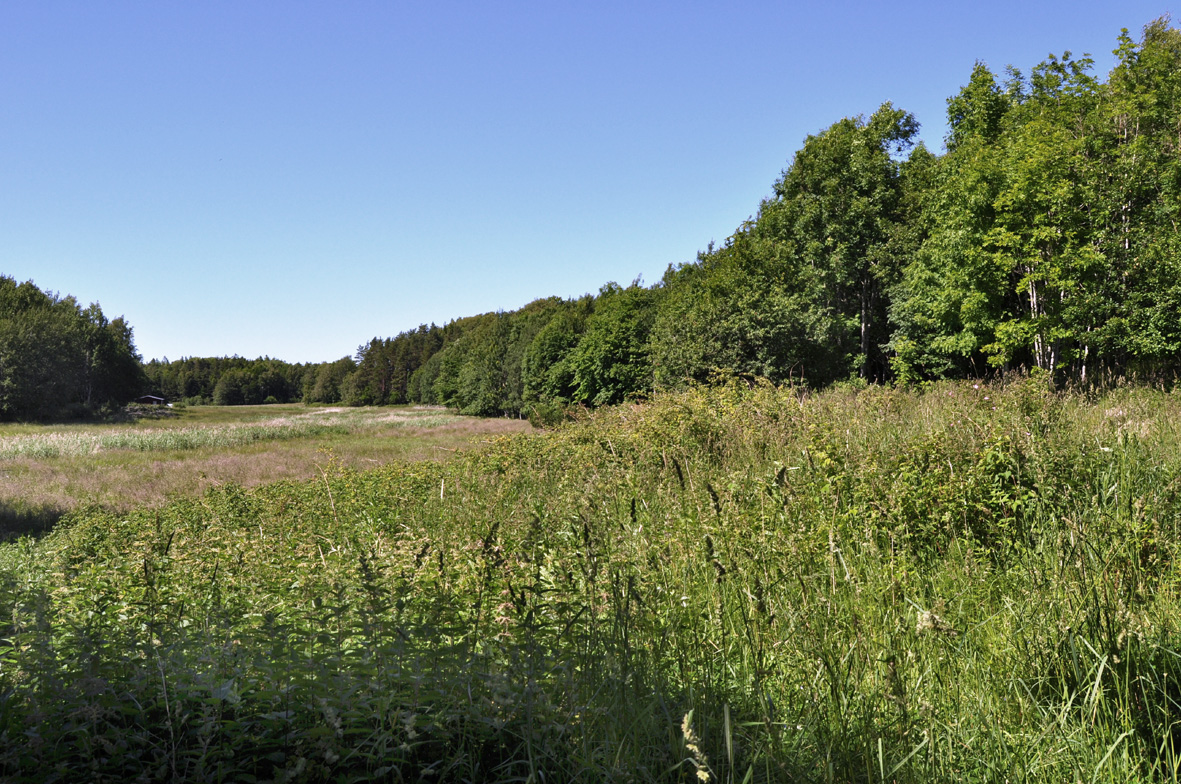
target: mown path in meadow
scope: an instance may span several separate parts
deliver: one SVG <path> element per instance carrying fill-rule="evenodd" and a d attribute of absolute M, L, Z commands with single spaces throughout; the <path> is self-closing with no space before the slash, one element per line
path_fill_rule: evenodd
<path fill-rule="evenodd" d="M 479 440 L 531 429 L 527 423 L 516 420 L 462 417 L 438 408 L 400 407 L 348 409 L 283 406 L 197 407 L 180 410 L 171 417 L 108 425 L 0 425 L 0 540 L 22 533 L 44 530 L 65 512 L 89 505 L 121 511 L 183 497 L 195 497 L 212 487 L 229 484 L 251 487 L 270 482 L 313 478 L 330 464 L 360 469 L 376 467 L 393 461 L 438 460 L 478 445 Z"/>

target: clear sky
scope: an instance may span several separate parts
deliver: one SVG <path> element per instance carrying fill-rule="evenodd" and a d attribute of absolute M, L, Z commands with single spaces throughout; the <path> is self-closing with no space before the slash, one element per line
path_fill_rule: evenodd
<path fill-rule="evenodd" d="M 916 114 L 928 147 L 942 151 L 946 99 L 966 82 L 976 59 L 1000 72 L 1009 63 L 1027 72 L 1050 53 L 1090 53 L 1106 76 L 1121 27 L 1138 39 L 1143 25 L 1172 10 L 1178 0 L 1032 0 L 992 2 L 645 2 L 422 2 L 278 1 L 13 2 L 0 4 L 0 272 L 127 317 L 144 358 L 229 355 L 320 362 L 350 354 L 371 338 L 486 311 L 515 309 L 540 296 L 592 293 L 607 281 L 658 280 L 667 266 L 692 260 L 711 240 L 721 241 L 754 212 L 805 137 L 846 116 L 871 113 L 885 100 Z"/>

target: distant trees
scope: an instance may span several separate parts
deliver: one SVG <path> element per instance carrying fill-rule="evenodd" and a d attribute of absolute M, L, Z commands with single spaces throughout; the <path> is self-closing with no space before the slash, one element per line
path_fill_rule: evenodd
<path fill-rule="evenodd" d="M 232 368 L 221 374 L 213 389 L 212 402 L 216 405 L 240 405 L 291 402 L 300 398 L 298 366 L 290 371 L 277 361 L 264 359 L 239 368 Z"/>
<path fill-rule="evenodd" d="M 150 391 L 168 400 L 199 404 L 233 405 L 296 402 L 304 396 L 305 377 L 313 365 L 291 364 L 267 357 L 250 360 L 239 357 L 221 357 L 217 358 L 188 358 L 172 361 L 151 360 L 144 367 Z"/>
<path fill-rule="evenodd" d="M 162 394 L 235 402 L 287 399 L 360 405 L 412 402 L 446 405 L 471 415 L 526 415 L 538 407 L 597 406 L 641 397 L 651 390 L 736 375 L 799 380 L 815 386 L 841 381 L 902 383 L 1038 369 L 1060 382 L 1131 373 L 1176 375 L 1181 351 L 1181 34 L 1163 18 L 1146 27 L 1139 42 L 1120 34 L 1117 65 L 1105 82 L 1092 75 L 1090 59 L 1052 56 L 1025 75 L 1010 67 L 1002 79 L 980 62 L 947 105 L 949 132 L 942 155 L 917 144 L 917 118 L 887 102 L 870 115 L 845 118 L 806 138 L 753 216 L 717 247 L 712 244 L 692 262 L 670 268 L 655 286 L 608 284 L 577 300 L 539 299 L 518 310 L 477 315 L 372 341 L 338 362 L 289 368 L 267 365 L 273 360 L 188 360 L 166 371 L 149 364 L 148 374 Z M 8 352 L 30 352 L 28 333 L 0 323 Z M 99 369 L 115 366 L 96 337 L 92 354 Z M 23 371 L 56 378 L 69 374 L 51 364 Z M 52 306 L 22 321 L 63 319 Z M 96 372 L 90 388 L 112 394 Z M 117 336 L 118 330 L 104 323 L 95 335 Z M 9 292 L 15 303 L 30 292 Z"/>
<path fill-rule="evenodd" d="M 72 296 L 61 297 L 38 288 L 32 281 L 18 284 L 12 277 L 0 276 L 0 419 L 42 419 L 84 415 L 127 402 L 139 394 L 146 380 L 133 341 L 132 329 L 122 317 L 109 321 L 96 302 L 83 309 Z"/>
<path fill-rule="evenodd" d="M 654 388 L 654 379 L 649 353 L 649 337 L 662 290 L 658 287 L 644 289 L 637 282 L 626 288 L 610 283 L 601 289 L 594 311 L 586 322 L 585 331 L 566 359 L 572 374 L 572 402 L 594 406 L 618 403 L 633 395 Z"/>
<path fill-rule="evenodd" d="M 831 320 L 812 307 L 813 271 L 793 264 L 782 244 L 767 236 L 763 228 L 752 222 L 746 224 L 722 246 L 701 253 L 696 263 L 668 269 L 661 284 L 666 291 L 654 319 L 649 349 L 657 384 L 673 388 L 691 381 L 706 382 L 715 374 L 742 374 L 780 380 L 814 374 L 833 364 L 829 355 L 836 341 Z"/>
<path fill-rule="evenodd" d="M 574 402 L 576 395 L 576 383 L 570 355 L 581 339 L 594 308 L 595 298 L 589 294 L 577 300 L 560 302 L 548 320 L 538 328 L 521 356 L 521 399 L 523 409 L 543 401 L 565 404 Z"/>
<path fill-rule="evenodd" d="M 405 332 L 392 339 L 373 338 L 368 344 L 359 347 L 356 356 L 356 368 L 344 397 L 346 402 L 356 405 L 377 405 L 406 403 L 409 399 L 410 379 L 414 372 L 442 347 L 444 339 L 442 330 L 434 325 L 422 325 L 416 330 Z"/>
<path fill-rule="evenodd" d="M 617 402 L 654 386 L 648 340 L 660 290 L 633 284 L 625 289 L 615 284 L 605 285 L 598 296 L 569 301 L 552 298 L 534 301 L 517 311 L 485 314 L 453 322 L 446 327 L 443 348 L 420 367 L 411 380 L 411 401 L 451 406 L 466 414 L 520 416 L 528 413 L 538 403 L 600 405 Z"/>
<path fill-rule="evenodd" d="M 344 357 L 333 362 L 310 366 L 304 374 L 302 401 L 306 403 L 323 403 L 328 404 L 342 402 L 349 379 L 356 369 L 356 362 L 350 357 Z"/>
<path fill-rule="evenodd" d="M 246 405 L 301 402 L 322 404 L 377 405 L 404 403 L 409 400 L 409 384 L 412 373 L 443 344 L 443 330 L 432 325 L 408 332 L 391 339 L 375 339 L 358 348 L 357 356 L 324 363 L 293 364 L 270 358 L 247 359 L 239 357 L 188 358 L 172 361 L 153 360 L 145 365 L 149 390 L 166 398 L 193 404 Z"/>
<path fill-rule="evenodd" d="M 516 415 L 521 412 L 525 394 L 524 357 L 534 339 L 564 306 L 560 299 L 537 300 L 512 313 L 488 313 L 451 322 L 442 331 L 442 348 L 413 374 L 410 384 L 410 399 L 416 402 L 451 406 L 466 414 L 481 415 Z"/>

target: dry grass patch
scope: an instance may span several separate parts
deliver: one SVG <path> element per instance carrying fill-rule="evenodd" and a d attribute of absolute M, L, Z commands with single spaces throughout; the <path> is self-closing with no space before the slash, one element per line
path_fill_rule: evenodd
<path fill-rule="evenodd" d="M 443 459 L 500 436 L 532 429 L 526 421 L 466 418 L 436 409 L 304 409 L 278 417 L 265 417 L 261 407 L 245 407 L 242 419 L 235 421 L 223 410 L 158 426 L 159 422 L 124 425 L 21 428 L 19 435 L 0 437 L 0 497 L 0 540 L 46 529 L 64 513 L 88 505 L 123 511 L 139 506 L 155 506 L 176 498 L 197 496 L 214 486 L 233 484 L 251 487 L 283 480 L 300 480 L 315 477 L 331 462 L 356 469 L 372 468 L 393 462 Z M 70 449 L 31 449 L 29 445 L 70 444 Z"/>

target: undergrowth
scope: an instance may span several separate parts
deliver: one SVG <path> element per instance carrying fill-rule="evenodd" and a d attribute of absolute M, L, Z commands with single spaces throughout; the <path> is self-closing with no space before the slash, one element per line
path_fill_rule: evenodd
<path fill-rule="evenodd" d="M 443 464 L 413 463 L 361 473 L 328 464 L 318 482 L 218 488 L 197 499 L 118 516 L 101 510 L 70 513 L 47 537 L 0 546 L 0 779 L 15 781 L 857 781 L 1176 781 L 1181 760 L 1177 555 L 1181 481 L 1180 399 L 1147 389 L 1118 389 L 1100 396 L 1056 395 L 1029 381 L 1002 386 L 940 385 L 921 391 L 870 389 L 822 393 L 742 386 L 701 389 L 604 411 L 543 434 L 506 438 Z"/>

